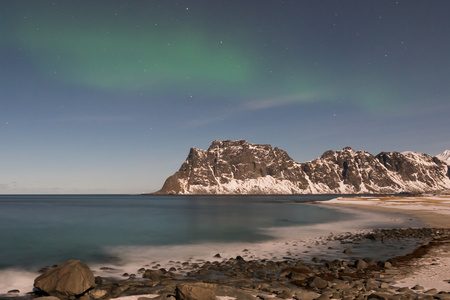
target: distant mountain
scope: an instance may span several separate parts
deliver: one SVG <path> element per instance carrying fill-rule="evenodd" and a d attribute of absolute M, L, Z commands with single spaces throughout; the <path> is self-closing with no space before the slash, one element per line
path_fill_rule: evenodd
<path fill-rule="evenodd" d="M 438 158 L 425 154 L 413 152 L 402 153 L 394 152 L 383 152 L 375 156 L 365 151 L 355 151 L 349 147 L 339 151 L 327 151 L 320 157 L 309 162 L 298 163 L 291 159 L 287 153 L 277 147 L 273 148 L 269 145 L 251 144 L 244 140 L 236 141 L 214 141 L 207 150 L 191 149 L 186 160 L 177 172 L 166 180 L 161 190 L 156 194 L 329 194 L 372 193 L 398 193 L 402 192 L 419 193 L 446 190 L 450 189 L 450 167 Z"/>
<path fill-rule="evenodd" d="M 435 156 L 440 159 L 440 160 L 444 162 L 448 165 L 450 165 L 450 150 L 445 150 L 444 152 L 438 155 Z"/>

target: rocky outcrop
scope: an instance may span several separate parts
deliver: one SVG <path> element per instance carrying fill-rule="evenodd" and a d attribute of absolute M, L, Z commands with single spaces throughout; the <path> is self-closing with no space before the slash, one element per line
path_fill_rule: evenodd
<path fill-rule="evenodd" d="M 95 280 L 93 274 L 87 265 L 78 260 L 70 260 L 56 267 L 50 269 L 35 279 L 34 286 L 45 294 L 57 297 L 60 299 L 70 299 L 83 294 L 95 286 Z"/>
<path fill-rule="evenodd" d="M 186 160 L 182 165 L 178 172 L 168 178 L 158 194 L 309 194 L 313 193 L 332 194 L 375 193 L 398 193 L 402 192 L 419 193 L 444 190 L 450 188 L 449 168 L 446 163 L 436 157 L 425 154 L 410 152 L 401 153 L 395 152 L 383 152 L 375 156 L 365 151 L 355 151 L 348 147 L 340 151 L 327 151 L 320 157 L 312 161 L 304 163 L 297 163 L 283 150 L 266 145 L 252 144 L 244 140 L 232 141 L 214 141 L 207 150 L 192 148 Z"/>

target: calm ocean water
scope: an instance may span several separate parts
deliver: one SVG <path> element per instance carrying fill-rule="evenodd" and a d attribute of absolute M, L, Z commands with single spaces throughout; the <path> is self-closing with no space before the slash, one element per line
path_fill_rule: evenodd
<path fill-rule="evenodd" d="M 199 259 L 211 259 L 218 251 L 225 257 L 233 257 L 237 255 L 273 259 L 277 254 L 280 259 L 290 253 L 303 256 L 306 248 L 309 255 L 328 255 L 330 259 L 343 252 L 337 247 L 315 247 L 316 236 L 325 236 L 331 232 L 348 231 L 381 227 L 395 227 L 410 226 L 408 217 L 312 205 L 303 202 L 313 200 L 318 201 L 332 199 L 338 195 L 238 196 L 154 196 L 132 195 L 0 195 L 0 295 L 11 289 L 18 289 L 24 292 L 30 291 L 39 268 L 63 262 L 70 259 L 79 259 L 88 264 L 96 275 L 107 276 L 120 276 L 125 272 L 133 273 L 143 266 L 151 267 L 157 263 L 166 266 L 175 266 L 181 260 L 195 261 Z M 356 245 L 355 251 L 366 255 L 371 252 L 380 256 L 396 254 L 404 245 L 387 245 L 386 252 L 382 252 L 370 245 Z M 241 250 L 246 248 L 250 249 L 244 255 Z M 106 272 L 103 266 L 108 267 Z"/>
<path fill-rule="evenodd" d="M 189 245 L 203 243 L 257 242 L 275 238 L 261 230 L 267 228 L 290 226 L 298 226 L 337 221 L 350 218 L 349 214 L 310 205 L 299 205 L 302 201 L 331 199 L 336 196 L 153 196 L 131 195 L 0 195 L 0 268 L 17 267 L 39 267 L 60 262 L 74 257 L 90 262 L 107 261 L 110 255 L 105 249 L 118 246 L 146 246 Z"/>

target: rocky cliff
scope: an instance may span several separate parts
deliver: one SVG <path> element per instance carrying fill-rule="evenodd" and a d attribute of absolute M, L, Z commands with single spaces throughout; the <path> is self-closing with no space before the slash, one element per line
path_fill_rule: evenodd
<path fill-rule="evenodd" d="M 365 151 L 355 151 L 348 147 L 340 151 L 327 151 L 320 157 L 307 163 L 297 163 L 283 150 L 266 145 L 252 144 L 244 140 L 236 141 L 227 141 L 214 141 L 206 151 L 192 148 L 186 160 L 178 171 L 167 179 L 162 188 L 157 194 L 310 194 L 314 193 L 327 194 L 374 193 L 398 193 L 403 192 L 420 193 L 450 189 L 449 166 L 441 160 L 426 154 L 411 152 L 400 153 L 396 152 L 383 152 L 375 156 Z"/>

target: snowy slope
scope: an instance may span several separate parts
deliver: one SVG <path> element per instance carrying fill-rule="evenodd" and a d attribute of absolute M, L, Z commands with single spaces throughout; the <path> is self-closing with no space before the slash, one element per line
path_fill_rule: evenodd
<path fill-rule="evenodd" d="M 444 162 L 448 165 L 450 165 L 450 150 L 445 150 L 444 152 L 438 155 L 436 155 L 437 158 Z"/>

